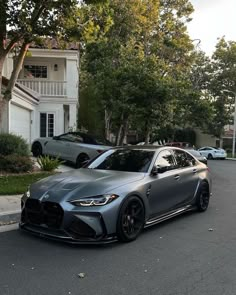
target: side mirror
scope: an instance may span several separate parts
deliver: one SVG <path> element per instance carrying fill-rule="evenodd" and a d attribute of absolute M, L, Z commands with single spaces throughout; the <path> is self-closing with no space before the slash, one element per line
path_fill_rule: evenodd
<path fill-rule="evenodd" d="M 158 167 L 154 165 L 151 171 L 151 175 L 154 176 L 156 176 L 158 174 L 158 170 L 159 168 Z"/>
<path fill-rule="evenodd" d="M 55 136 L 54 135 L 53 140 L 58 140 L 59 138 L 59 136 Z"/>

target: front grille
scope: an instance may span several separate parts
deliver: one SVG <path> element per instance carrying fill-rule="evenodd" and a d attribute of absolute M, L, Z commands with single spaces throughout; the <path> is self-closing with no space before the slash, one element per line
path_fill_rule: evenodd
<path fill-rule="evenodd" d="M 39 201 L 39 200 L 28 198 L 25 205 L 25 218 L 28 219 L 29 222 L 33 224 L 39 225 L 43 222 L 43 218 L 41 209 L 41 205 Z"/>
<path fill-rule="evenodd" d="M 31 210 L 35 212 L 35 211 L 39 211 L 41 210 L 41 206 L 39 200 L 33 199 L 28 198 L 26 201 L 25 208 Z"/>
<path fill-rule="evenodd" d="M 38 200 L 33 199 L 29 199 L 26 201 L 25 210 L 25 218 L 29 223 L 37 225 L 45 225 L 49 227 L 47 228 L 59 229 L 61 225 L 63 218 L 64 213 L 63 210 L 59 204 L 52 202 L 42 202 L 42 203 Z"/>
<path fill-rule="evenodd" d="M 60 226 L 62 222 L 64 213 L 63 210 L 59 204 L 51 202 L 44 202 L 42 204 L 44 215 L 44 222 L 48 227 L 53 228 L 60 228 Z"/>

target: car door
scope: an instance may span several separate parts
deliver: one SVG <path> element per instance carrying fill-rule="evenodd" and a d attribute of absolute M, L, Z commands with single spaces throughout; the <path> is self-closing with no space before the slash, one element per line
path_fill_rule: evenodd
<path fill-rule="evenodd" d="M 189 203 L 192 201 L 196 191 L 198 184 L 199 180 L 198 171 L 198 167 L 197 162 L 194 157 L 193 157 L 188 153 L 183 150 L 177 149 L 173 149 L 172 151 L 176 160 L 177 165 L 176 174 L 179 176 L 178 181 L 178 185 L 176 189 L 176 203 L 178 207 Z"/>
<path fill-rule="evenodd" d="M 70 134 L 62 134 L 64 135 L 56 136 L 46 145 L 46 148 L 45 153 L 53 156 L 58 157 L 64 160 L 70 160 L 70 154 L 71 152 L 70 147 L 72 140 L 70 136 Z"/>
<path fill-rule="evenodd" d="M 150 217 L 154 217 L 156 215 L 160 215 L 172 209 L 176 206 L 178 198 L 177 193 L 179 184 L 178 179 L 178 174 L 176 170 L 177 166 L 176 165 L 175 160 L 170 150 L 166 149 L 161 151 L 157 156 L 154 166 L 156 166 L 158 170 L 158 174 L 155 176 L 151 176 L 151 181 L 149 185 L 150 194 L 149 195 Z"/>
<path fill-rule="evenodd" d="M 207 158 L 209 154 L 209 152 L 211 152 L 209 148 L 208 147 L 204 147 L 204 148 L 199 149 L 199 151 L 201 154 L 203 156 Z"/>

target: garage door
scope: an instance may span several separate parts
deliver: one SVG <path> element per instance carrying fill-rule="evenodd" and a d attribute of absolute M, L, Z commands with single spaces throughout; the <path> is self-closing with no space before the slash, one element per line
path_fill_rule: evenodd
<path fill-rule="evenodd" d="M 21 136 L 25 139 L 26 139 L 29 144 L 30 142 L 30 134 L 31 136 L 30 128 L 31 124 L 30 111 L 15 105 L 11 104 L 10 113 L 10 132 Z"/>

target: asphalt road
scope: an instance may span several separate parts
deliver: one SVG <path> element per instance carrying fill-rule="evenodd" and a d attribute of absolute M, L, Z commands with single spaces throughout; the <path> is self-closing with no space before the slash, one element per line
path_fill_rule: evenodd
<path fill-rule="evenodd" d="M 117 295 L 127 294 L 132 295 L 230 295 L 236 295 L 236 229 L 235 225 L 236 217 L 236 161 L 210 161 L 209 166 L 213 176 L 213 195 L 209 209 L 204 213 L 189 213 L 146 230 L 136 241 L 128 244 L 115 244 L 103 246 L 71 246 L 45 240 L 14 230 L 6 232 L 0 232 L 0 295 Z M 85 278 L 79 278 L 78 273 L 85 273 Z"/>

